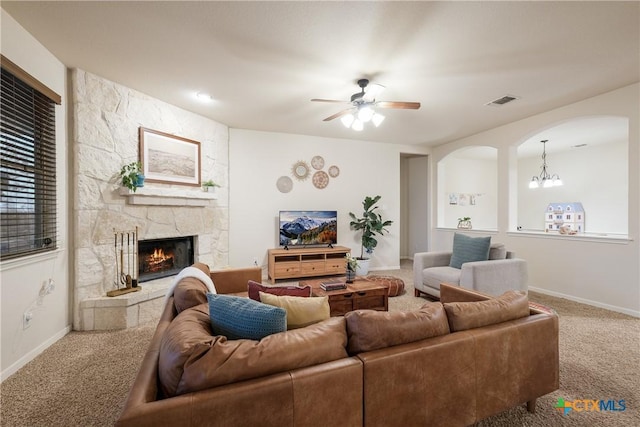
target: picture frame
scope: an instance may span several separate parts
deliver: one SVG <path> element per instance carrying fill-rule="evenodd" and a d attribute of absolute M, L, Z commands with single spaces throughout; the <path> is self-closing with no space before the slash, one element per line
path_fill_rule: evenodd
<path fill-rule="evenodd" d="M 139 127 L 139 152 L 145 178 L 145 182 L 153 182 L 192 186 L 201 186 L 201 147 L 200 142 L 155 130 Z"/>

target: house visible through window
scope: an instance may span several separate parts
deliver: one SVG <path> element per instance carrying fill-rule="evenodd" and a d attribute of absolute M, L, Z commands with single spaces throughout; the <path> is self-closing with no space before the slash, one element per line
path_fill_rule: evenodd
<path fill-rule="evenodd" d="M 1 80 L 0 129 L 1 162 L 0 167 L 0 244 L 2 260 L 57 249 L 57 226 L 55 112 L 55 101 L 18 77 L 5 67 L 5 58 L 3 57 Z"/>

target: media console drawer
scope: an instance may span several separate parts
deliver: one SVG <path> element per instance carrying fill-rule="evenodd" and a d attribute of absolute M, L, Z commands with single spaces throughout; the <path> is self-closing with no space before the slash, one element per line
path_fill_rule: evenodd
<path fill-rule="evenodd" d="M 350 248 L 339 246 L 333 247 L 296 248 L 284 249 L 270 249 L 268 252 L 268 276 L 270 280 L 275 281 L 279 279 L 309 277 L 344 274 L 346 269 L 346 255 L 351 252 Z"/>

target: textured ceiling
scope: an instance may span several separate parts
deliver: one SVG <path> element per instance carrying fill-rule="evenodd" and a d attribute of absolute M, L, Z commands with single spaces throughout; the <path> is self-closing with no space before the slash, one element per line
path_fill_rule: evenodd
<path fill-rule="evenodd" d="M 450 141 L 640 81 L 640 2 L 207 2 L 72 2 L 2 1 L 2 7 L 68 67 L 77 67 L 236 128 L 405 144 L 436 145 Z M 342 104 L 312 103 L 311 98 L 347 99 L 359 90 L 355 81 L 363 76 L 387 87 L 378 100 L 421 102 L 421 110 L 383 110 L 387 120 L 378 128 L 367 127 L 362 133 L 344 128 L 338 119 L 327 123 L 321 120 L 343 108 Z M 508 93 L 522 98 L 500 108 L 483 105 Z M 199 103 L 193 95 L 200 90 L 210 93 L 216 101 L 208 104 Z"/>

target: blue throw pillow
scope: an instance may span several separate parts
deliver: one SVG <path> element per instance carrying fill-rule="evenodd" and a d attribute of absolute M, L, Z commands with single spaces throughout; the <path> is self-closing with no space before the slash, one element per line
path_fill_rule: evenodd
<path fill-rule="evenodd" d="M 453 251 L 450 263 L 450 267 L 452 267 L 460 269 L 462 265 L 467 262 L 480 261 L 484 261 L 488 260 L 490 248 L 490 236 L 486 237 L 470 237 L 463 234 L 455 233 L 453 241 Z"/>
<path fill-rule="evenodd" d="M 215 335 L 223 335 L 230 339 L 244 339 L 259 340 L 266 336 L 287 330 L 286 310 L 282 308 L 268 305 L 248 298 L 226 295 L 207 293 L 212 330 Z"/>

